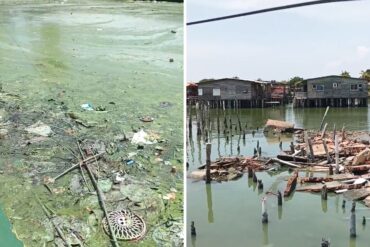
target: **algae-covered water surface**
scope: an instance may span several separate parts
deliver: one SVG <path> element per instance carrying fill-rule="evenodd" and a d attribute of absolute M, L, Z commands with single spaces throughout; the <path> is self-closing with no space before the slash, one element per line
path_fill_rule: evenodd
<path fill-rule="evenodd" d="M 77 169 L 55 181 L 49 180 L 83 159 L 80 155 L 106 153 L 92 167 L 99 186 L 104 193 L 108 211 L 129 209 L 142 217 L 147 225 L 147 232 L 141 241 L 120 243 L 129 246 L 170 246 L 182 243 L 182 162 L 183 58 L 183 5 L 178 3 L 160 2 L 104 1 L 73 1 L 57 3 L 38 3 L 42 1 L 26 1 L 16 4 L 12 1 L 0 1 L 0 81 L 2 88 L 0 94 L 0 172 L 0 207 L 8 218 L 17 237 L 27 246 L 64 246 L 65 242 L 83 244 L 87 246 L 107 246 L 109 238 L 104 231 L 101 222 L 103 216 L 97 197 L 86 171 Z M 5 246 L 22 246 L 11 233 L 10 226 L 0 213 L 1 237 L 13 242 Z M 146 133 L 148 140 L 143 143 L 130 142 L 137 133 Z M 58 226 L 65 235 L 66 241 L 56 234 L 52 223 Z M 42 208 L 47 208 L 54 216 L 53 220 L 48 219 Z M 47 131 L 41 134 L 34 129 Z"/>

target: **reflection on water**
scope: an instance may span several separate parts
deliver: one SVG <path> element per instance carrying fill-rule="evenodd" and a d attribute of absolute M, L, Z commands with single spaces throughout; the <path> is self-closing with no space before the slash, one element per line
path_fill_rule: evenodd
<path fill-rule="evenodd" d="M 342 208 L 342 196 L 329 193 L 328 200 L 321 200 L 321 194 L 295 192 L 285 198 L 282 206 L 277 206 L 277 199 L 275 195 L 266 194 L 267 190 L 275 193 L 279 190 L 284 191 L 287 179 L 292 174 L 286 170 L 266 172 L 258 172 L 257 177 L 263 181 L 264 191 L 258 191 L 256 183 L 245 175 L 240 180 L 224 183 L 212 183 L 208 186 L 202 181 L 194 181 L 187 178 L 187 222 L 194 220 L 198 229 L 196 238 L 188 238 L 189 243 L 193 246 L 223 246 L 300 246 L 304 247 L 319 246 L 322 238 L 330 239 L 332 246 L 366 246 L 370 240 L 370 236 L 364 227 L 360 227 L 361 221 L 357 221 L 357 238 L 350 238 L 349 230 L 350 202 L 347 202 L 346 208 Z M 245 140 L 238 128 L 238 118 L 235 110 L 228 110 L 220 114 L 220 134 L 217 133 L 217 114 L 211 109 L 209 118 L 211 129 L 209 140 L 212 144 L 211 160 L 215 160 L 217 157 L 236 155 L 251 156 L 258 142 L 262 149 L 262 156 L 272 156 L 280 153 L 279 142 L 282 141 L 282 150 L 289 149 L 290 142 L 294 140 L 294 136 L 268 133 L 264 133 L 262 129 L 267 119 L 274 119 L 290 121 L 295 123 L 296 127 L 304 127 L 310 129 L 318 129 L 326 108 L 308 109 L 295 109 L 288 106 L 279 108 L 259 109 L 240 109 L 240 120 L 243 126 L 247 125 Z M 369 130 L 369 110 L 365 108 L 343 109 L 331 108 L 326 119 L 329 130 L 333 128 L 334 123 L 338 126 L 344 126 L 350 130 Z M 196 120 L 193 116 L 193 130 L 187 141 L 187 153 L 190 172 L 205 163 L 205 147 L 204 136 L 196 136 Z M 262 196 L 267 196 L 267 208 L 269 216 L 269 224 L 261 224 L 261 200 Z M 358 219 L 370 216 L 370 211 L 362 204 L 358 203 L 356 209 Z M 302 172 L 299 176 L 310 176 L 315 175 L 308 172 Z M 228 126 L 224 127 L 224 118 L 226 118 Z"/>
<path fill-rule="evenodd" d="M 212 204 L 212 195 L 211 184 L 206 184 L 207 203 L 208 211 L 208 221 L 209 223 L 213 223 L 214 221 L 213 209 Z"/>

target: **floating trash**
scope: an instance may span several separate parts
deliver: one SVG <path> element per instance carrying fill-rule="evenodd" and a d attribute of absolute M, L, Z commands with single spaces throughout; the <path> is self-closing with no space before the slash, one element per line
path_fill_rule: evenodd
<path fill-rule="evenodd" d="M 140 131 L 134 134 L 132 139 L 131 142 L 133 144 L 152 144 L 154 143 L 150 140 L 150 136 L 143 130 L 140 130 Z"/>
<path fill-rule="evenodd" d="M 146 225 L 143 219 L 139 216 L 135 214 L 128 210 L 123 209 L 123 210 L 114 211 L 110 212 L 107 216 L 110 222 L 115 235 L 117 239 L 124 240 L 139 240 L 145 235 L 146 231 Z M 109 234 L 109 228 L 107 222 L 107 218 L 104 218 L 103 222 L 103 226 L 106 233 Z"/>
<path fill-rule="evenodd" d="M 143 116 L 145 117 L 140 117 L 140 121 L 145 122 L 150 122 L 154 121 L 154 118 L 149 116 Z"/>
<path fill-rule="evenodd" d="M 83 104 L 82 103 L 81 108 L 88 111 L 93 111 L 94 109 L 92 105 L 93 104 L 87 103 Z"/>
<path fill-rule="evenodd" d="M 130 166 L 134 164 L 135 162 L 135 161 L 131 159 L 127 159 L 126 161 L 125 159 L 126 164 Z"/>
<path fill-rule="evenodd" d="M 25 130 L 30 133 L 46 137 L 50 136 L 53 133 L 50 127 L 51 126 L 49 126 L 45 124 L 40 121 L 38 121 L 38 122 L 26 128 Z"/>

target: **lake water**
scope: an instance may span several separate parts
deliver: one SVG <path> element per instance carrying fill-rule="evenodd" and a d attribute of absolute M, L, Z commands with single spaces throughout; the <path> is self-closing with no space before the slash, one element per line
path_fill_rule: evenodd
<path fill-rule="evenodd" d="M 361 203 L 357 203 L 356 209 L 357 221 L 357 239 L 349 238 L 349 226 L 350 202 L 347 202 L 347 207 L 343 210 L 341 206 L 343 199 L 341 195 L 329 194 L 327 202 L 322 201 L 319 194 L 296 192 L 283 200 L 283 208 L 278 208 L 276 196 L 267 196 L 267 209 L 269 216 L 269 222 L 266 226 L 261 223 L 261 200 L 266 191 L 284 190 L 289 172 L 283 171 L 279 173 L 258 172 L 256 176 L 264 182 L 264 192 L 259 192 L 254 183 L 246 176 L 236 181 L 206 185 L 203 181 L 196 181 L 187 178 L 187 220 L 188 224 L 187 235 L 188 246 L 198 247 L 209 246 L 236 246 L 254 247 L 265 246 L 295 246 L 310 247 L 319 246 L 323 237 L 331 240 L 332 246 L 348 246 L 353 247 L 368 246 L 370 239 L 369 226 L 361 226 L 362 216 L 370 218 L 370 210 Z M 243 126 L 247 124 L 248 129 L 245 143 L 240 137 L 239 133 L 234 130 L 237 119 L 236 112 L 232 110 L 226 110 L 227 119 L 232 118 L 234 136 L 229 135 L 228 144 L 221 127 L 220 139 L 216 130 L 216 110 L 211 110 L 212 133 L 211 137 L 212 149 L 211 161 L 221 156 L 242 155 L 251 156 L 258 140 L 262 150 L 262 156 L 273 156 L 279 153 L 279 137 L 283 142 L 283 149 L 289 149 L 289 144 L 295 138 L 291 135 L 265 135 L 262 129 L 267 119 L 274 119 L 283 120 L 295 123 L 296 127 L 303 127 L 309 129 L 318 129 L 326 108 L 294 109 L 289 105 L 285 107 L 258 109 L 241 109 L 240 118 Z M 341 129 L 343 125 L 350 130 L 364 130 L 369 131 L 369 108 L 331 108 L 326 119 L 329 129 L 333 128 L 334 123 Z M 205 163 L 205 144 L 203 140 L 196 136 L 196 122 L 193 122 L 193 136 L 187 139 L 187 156 L 190 172 Z M 197 235 L 194 239 L 190 235 L 190 221 L 195 221 Z M 253 135 L 252 130 L 256 130 L 258 126 L 258 131 Z M 220 123 L 223 124 L 223 112 Z M 236 150 L 240 144 L 240 151 Z"/>

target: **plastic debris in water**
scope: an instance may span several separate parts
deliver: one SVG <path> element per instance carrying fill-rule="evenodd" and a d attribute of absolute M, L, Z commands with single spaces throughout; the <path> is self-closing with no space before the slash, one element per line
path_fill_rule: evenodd
<path fill-rule="evenodd" d="M 133 135 L 133 137 L 131 141 L 132 144 L 153 144 L 153 142 L 149 140 L 149 135 L 143 130 L 141 130 L 139 131 Z"/>
<path fill-rule="evenodd" d="M 40 121 L 38 121 L 38 122 L 26 128 L 25 130 L 30 133 L 46 137 L 50 136 L 53 132 L 49 126 Z"/>
<path fill-rule="evenodd" d="M 103 226 L 106 233 L 109 234 L 109 228 L 107 222 L 107 218 L 108 218 L 113 231 L 117 239 L 124 240 L 139 240 L 145 235 L 146 231 L 146 225 L 143 219 L 139 216 L 126 209 L 122 209 L 124 210 L 113 211 L 109 213 L 103 220 Z"/>
<path fill-rule="evenodd" d="M 136 162 L 134 160 L 128 159 L 129 160 L 125 160 L 126 164 L 130 166 L 134 164 Z"/>
<path fill-rule="evenodd" d="M 83 104 L 82 103 L 81 108 L 88 111 L 93 111 L 94 109 L 92 105 L 93 104 L 87 103 Z"/>

